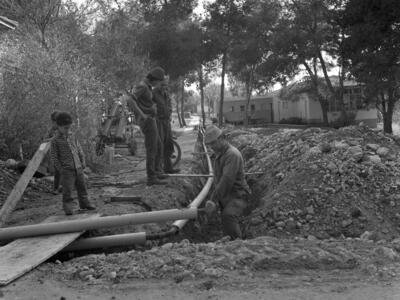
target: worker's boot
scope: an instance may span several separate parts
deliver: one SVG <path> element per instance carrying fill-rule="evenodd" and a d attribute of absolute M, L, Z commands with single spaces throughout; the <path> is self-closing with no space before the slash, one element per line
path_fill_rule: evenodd
<path fill-rule="evenodd" d="M 65 213 L 65 215 L 73 215 L 73 202 L 64 202 L 63 205 L 63 209 Z"/>
<path fill-rule="evenodd" d="M 88 200 L 90 199 L 85 198 L 84 199 L 80 199 L 79 201 L 79 205 L 81 209 L 91 210 L 95 210 L 97 208 Z"/>

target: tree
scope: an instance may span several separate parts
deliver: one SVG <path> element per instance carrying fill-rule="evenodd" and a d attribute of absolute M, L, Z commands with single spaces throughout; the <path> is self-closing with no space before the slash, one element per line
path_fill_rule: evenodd
<path fill-rule="evenodd" d="M 240 31 L 241 25 L 244 20 L 243 11 L 243 1 L 237 0 L 217 0 L 205 6 L 209 15 L 208 19 L 205 20 L 204 25 L 216 51 L 217 56 L 220 60 L 221 68 L 221 81 L 218 118 L 219 120 L 219 125 L 221 126 L 223 122 L 223 108 L 225 85 L 225 78 L 229 57 L 230 50 L 236 34 Z"/>
<path fill-rule="evenodd" d="M 18 145 L 23 144 L 24 154 L 28 157 L 34 153 L 39 143 L 43 138 L 50 124 L 49 116 L 53 110 L 63 110 L 71 112 L 78 126 L 82 125 L 80 131 L 83 141 L 89 141 L 97 128 L 97 122 L 101 113 L 100 108 L 102 96 L 107 89 L 97 78 L 91 57 L 88 52 L 91 38 L 82 32 L 77 19 L 66 7 L 62 6 L 57 17 L 57 22 L 51 23 L 46 28 L 46 47 L 42 47 L 42 41 L 32 34 L 30 28 L 31 20 L 22 18 L 20 29 L 8 36 L 7 46 L 2 54 L 2 60 L 13 62 L 12 68 L 3 69 L 4 84 L 0 100 L 0 144 L 7 145 L 0 150 L 0 157 L 18 156 Z"/>
<path fill-rule="evenodd" d="M 283 83 L 287 81 L 303 71 L 308 75 L 314 88 L 314 92 L 318 99 L 321 106 L 323 117 L 323 121 L 326 125 L 328 122 L 327 112 L 330 101 L 337 96 L 336 91 L 331 82 L 328 72 L 334 65 L 331 60 L 337 58 L 339 47 L 339 39 L 338 34 L 340 31 L 332 13 L 336 7 L 331 4 L 336 1 L 328 0 L 292 0 L 286 2 L 282 14 L 279 24 L 274 31 L 272 44 L 273 48 L 271 55 L 265 60 L 260 68 L 265 78 Z M 328 97 L 319 93 L 320 90 L 319 77 L 322 76 L 328 89 L 329 93 Z"/>
<path fill-rule="evenodd" d="M 142 77 L 149 68 L 150 63 L 142 49 L 140 38 L 143 30 L 144 21 L 137 9 L 124 6 L 117 10 L 112 10 L 105 18 L 97 23 L 94 31 L 92 48 L 90 52 L 93 58 L 93 63 L 98 71 L 97 76 L 105 82 L 109 82 L 112 87 L 116 90 L 123 90 L 133 87 Z"/>
<path fill-rule="evenodd" d="M 257 76 L 257 69 L 261 64 L 264 58 L 267 58 L 271 49 L 269 43 L 273 30 L 277 23 L 280 12 L 280 5 L 275 1 L 265 1 L 261 2 L 252 0 L 249 0 L 244 3 L 244 21 L 241 29 L 237 34 L 236 40 L 233 43 L 233 48 L 231 52 L 230 69 L 232 76 L 238 78 L 245 86 L 245 90 L 246 102 L 244 123 L 247 127 L 250 116 L 249 105 L 254 88 L 260 84 L 261 80 Z"/>
<path fill-rule="evenodd" d="M 350 70 L 357 80 L 365 85 L 365 90 L 367 97 L 367 101 L 373 101 L 383 117 L 384 125 L 384 131 L 388 133 L 392 133 L 392 120 L 394 108 L 400 97 L 400 15 L 400 2 L 395 0 L 383 0 L 379 1 L 371 0 L 349 0 L 343 13 L 342 23 L 345 28 L 346 37 L 344 41 L 345 48 L 344 53 L 350 65 Z"/>
<path fill-rule="evenodd" d="M 203 33 L 197 21 L 190 19 L 196 1 L 171 0 L 167 1 L 147 0 L 141 0 L 142 6 L 146 20 L 149 22 L 145 29 L 141 35 L 141 44 L 143 53 L 147 53 L 148 57 L 153 63 L 162 66 L 170 76 L 170 80 L 178 83 L 176 92 L 180 94 L 179 98 L 181 102 L 180 109 L 180 120 L 183 126 L 186 125 L 183 117 L 184 107 L 186 78 L 188 74 L 197 70 L 199 66 L 199 60 L 203 38 Z"/>
<path fill-rule="evenodd" d="M 48 28 L 58 19 L 60 11 L 62 4 L 61 0 L 21 0 L 17 1 L 9 0 L 3 0 L 0 4 L 0 14 L 8 15 L 9 16 L 20 22 L 25 22 L 25 24 L 32 24 L 39 30 L 40 36 L 40 42 L 44 48 L 47 48 L 47 44 L 45 35 Z"/>
<path fill-rule="evenodd" d="M 215 113 L 215 109 L 217 101 L 218 101 L 219 87 L 215 82 L 211 82 L 211 83 L 206 86 L 205 85 L 204 93 L 205 101 L 207 102 L 208 108 L 208 115 L 209 117 Z"/>

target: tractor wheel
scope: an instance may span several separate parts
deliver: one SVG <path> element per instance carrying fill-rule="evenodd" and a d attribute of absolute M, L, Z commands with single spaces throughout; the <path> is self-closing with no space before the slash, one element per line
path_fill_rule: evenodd
<path fill-rule="evenodd" d="M 182 154 L 181 149 L 177 141 L 174 138 L 173 142 L 174 150 L 173 156 L 171 158 L 173 167 L 174 167 L 180 162 Z"/>

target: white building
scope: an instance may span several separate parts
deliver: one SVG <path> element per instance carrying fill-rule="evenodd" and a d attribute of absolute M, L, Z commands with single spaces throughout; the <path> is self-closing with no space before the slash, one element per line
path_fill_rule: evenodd
<path fill-rule="evenodd" d="M 292 97 L 289 99 L 281 97 L 283 90 L 278 90 L 263 96 L 255 96 L 251 99 L 249 108 L 250 114 L 250 121 L 254 123 L 284 123 L 292 119 L 296 119 L 307 124 L 321 124 L 323 120 L 322 110 L 319 101 L 313 97 L 304 89 L 299 88 L 297 93 L 292 93 Z M 362 86 L 353 81 L 344 81 L 344 95 L 343 99 L 346 111 L 355 113 L 355 122 L 363 122 L 373 128 L 377 126 L 377 108 L 364 104 L 363 90 Z M 244 97 L 238 98 L 229 98 L 225 99 L 223 107 L 223 112 L 225 120 L 231 123 L 243 123 L 245 116 L 245 108 L 246 100 Z M 339 102 L 329 103 L 328 114 L 328 122 L 331 123 L 338 119 L 341 115 Z M 332 77 L 332 84 L 337 86 L 337 78 Z M 302 83 L 298 82 L 291 86 L 291 89 Z"/>

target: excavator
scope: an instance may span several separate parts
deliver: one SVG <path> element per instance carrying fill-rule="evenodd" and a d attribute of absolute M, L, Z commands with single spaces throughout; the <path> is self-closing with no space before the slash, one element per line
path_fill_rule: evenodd
<path fill-rule="evenodd" d="M 113 104 L 108 116 L 107 114 L 102 123 L 102 127 L 96 137 L 96 154 L 99 156 L 104 154 L 106 146 L 114 146 L 117 148 L 122 148 L 127 147 L 131 155 L 137 155 L 140 142 L 144 140 L 144 137 L 139 126 L 135 122 L 135 117 L 133 113 L 130 113 L 123 102 L 117 99 Z M 173 137 L 174 152 L 171 158 L 173 166 L 176 166 L 180 160 L 182 155 L 180 147 L 176 140 L 176 137 Z"/>

